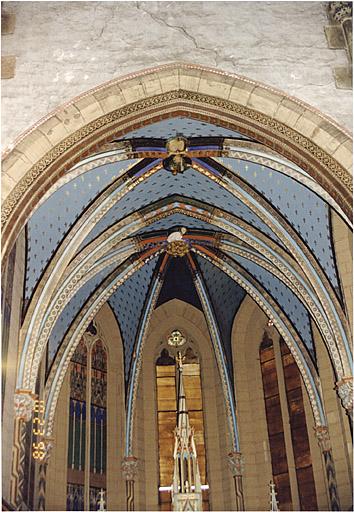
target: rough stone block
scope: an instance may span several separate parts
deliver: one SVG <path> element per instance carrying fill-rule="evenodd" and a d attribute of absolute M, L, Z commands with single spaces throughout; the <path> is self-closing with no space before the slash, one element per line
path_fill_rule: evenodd
<path fill-rule="evenodd" d="M 338 67 L 334 69 L 334 75 L 337 88 L 340 89 L 350 90 L 353 88 L 352 73 L 352 68 L 348 66 L 344 66 L 346 67 Z"/>
<path fill-rule="evenodd" d="M 326 37 L 329 49 L 344 49 L 345 47 L 345 40 L 344 36 L 343 31 L 340 25 L 331 25 L 324 27 Z"/>
<path fill-rule="evenodd" d="M 14 77 L 15 75 L 16 61 L 16 57 L 13 55 L 9 55 L 7 56 L 2 56 L 1 59 L 1 78 L 4 79 L 10 79 Z"/>
<path fill-rule="evenodd" d="M 297 105 L 292 102 L 288 99 L 284 98 L 279 105 L 274 116 L 278 120 L 290 126 L 295 126 L 295 125 L 299 118 L 303 113 L 304 109 L 301 105 Z"/>
<path fill-rule="evenodd" d="M 152 96 L 160 94 L 163 92 L 162 90 L 160 81 L 158 77 L 152 76 L 146 76 L 148 77 L 143 76 L 141 81 L 142 81 L 143 86 L 148 96 Z"/>
<path fill-rule="evenodd" d="M 1 13 L 1 35 L 9 35 L 14 33 L 16 21 L 16 14 L 7 10 L 3 9 Z"/>
<path fill-rule="evenodd" d="M 126 101 L 126 103 L 132 103 L 144 98 L 145 94 L 143 85 L 140 79 L 136 79 L 136 80 L 129 82 L 129 86 L 124 82 L 120 83 L 120 88 L 124 97 Z"/>

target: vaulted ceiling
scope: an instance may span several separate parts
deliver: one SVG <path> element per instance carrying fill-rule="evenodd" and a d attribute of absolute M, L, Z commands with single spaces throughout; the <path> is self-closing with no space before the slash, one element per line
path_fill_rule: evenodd
<path fill-rule="evenodd" d="M 163 281 L 154 303 L 154 308 L 175 297 L 185 301 L 204 311 L 206 299 L 217 326 L 230 379 L 233 374 L 231 335 L 235 315 L 249 289 L 240 282 L 247 282 L 272 309 L 284 317 L 295 334 L 308 361 L 316 367 L 316 358 L 308 304 L 290 278 L 280 272 L 280 263 L 292 271 L 299 282 L 305 283 L 309 295 L 316 298 L 316 287 L 295 257 L 298 250 L 320 277 L 320 285 L 341 304 L 342 298 L 336 265 L 331 230 L 331 207 L 341 214 L 340 208 L 307 173 L 260 143 L 228 129 L 186 117 L 176 117 L 145 126 L 127 134 L 75 166 L 51 189 L 47 192 L 26 226 L 27 243 L 24 315 L 36 301 L 36 292 L 42 285 L 45 274 L 61 250 L 65 255 L 65 246 L 75 233 L 79 233 L 91 212 L 90 226 L 75 247 L 76 254 L 67 259 L 68 276 L 86 258 L 92 258 L 86 277 L 61 309 L 49 335 L 47 355 L 47 371 L 48 375 L 68 331 L 95 293 L 106 287 L 118 270 L 136 262 L 143 262 L 106 299 L 114 313 L 120 328 L 124 347 L 125 379 L 128 384 L 139 335 L 143 327 L 155 276 L 159 275 Z M 191 165 L 182 173 L 174 175 L 163 167 L 167 140 L 179 136 L 186 138 Z M 189 253 L 181 257 L 166 256 L 167 236 L 183 227 L 187 230 L 183 238 L 188 245 Z M 204 296 L 202 301 L 195 282 L 196 273 L 203 284 Z M 230 268 L 240 277 L 239 281 L 232 278 Z M 94 253 L 101 250 L 95 261 Z"/>

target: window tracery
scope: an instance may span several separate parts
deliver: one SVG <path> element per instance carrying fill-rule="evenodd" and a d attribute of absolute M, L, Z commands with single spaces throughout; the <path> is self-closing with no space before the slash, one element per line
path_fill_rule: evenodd
<path fill-rule="evenodd" d="M 98 340 L 88 347 L 82 338 L 71 360 L 70 377 L 69 424 L 67 495 L 67 510 L 84 510 L 88 506 L 90 510 L 96 510 L 100 491 L 106 489 L 107 401 L 107 355 L 102 341 Z M 89 437 L 88 450 L 86 440 L 87 434 Z M 89 490 L 85 487 L 89 481 Z"/>

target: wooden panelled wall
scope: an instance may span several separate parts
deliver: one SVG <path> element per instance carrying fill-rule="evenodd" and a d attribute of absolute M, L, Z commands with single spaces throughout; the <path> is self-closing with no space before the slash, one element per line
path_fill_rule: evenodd
<path fill-rule="evenodd" d="M 301 385 L 301 376 L 294 359 L 284 341 L 280 341 L 281 360 L 282 364 L 280 369 L 277 365 L 274 350 L 273 342 L 266 334 L 260 346 L 260 358 L 267 423 L 273 477 L 276 488 L 280 510 L 293 510 L 288 462 L 285 440 L 282 406 L 280 398 L 278 372 L 283 372 L 290 425 L 291 438 L 295 464 L 296 476 L 301 510 L 318 510 L 307 427 Z"/>

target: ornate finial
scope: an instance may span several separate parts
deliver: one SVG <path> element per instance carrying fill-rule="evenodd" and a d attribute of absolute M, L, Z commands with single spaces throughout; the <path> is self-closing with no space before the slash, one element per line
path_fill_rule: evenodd
<path fill-rule="evenodd" d="M 271 480 L 270 485 L 270 511 L 273 512 L 279 512 L 278 503 L 276 499 L 275 485 Z"/>
<path fill-rule="evenodd" d="M 339 381 L 336 384 L 338 394 L 342 402 L 343 406 L 347 411 L 351 418 L 353 414 L 353 379 L 352 375 L 347 377 L 344 377 Z"/>
<path fill-rule="evenodd" d="M 178 351 L 176 358 L 177 365 L 179 370 L 182 370 L 184 357 L 183 358 L 181 352 Z"/>
<path fill-rule="evenodd" d="M 137 474 L 138 468 L 138 459 L 133 456 L 129 456 L 124 458 L 122 462 L 121 467 L 123 474 L 124 477 L 126 481 L 134 481 Z"/>
<path fill-rule="evenodd" d="M 14 396 L 14 404 L 15 416 L 17 419 L 21 419 L 27 422 L 31 419 L 34 407 L 35 401 L 34 396 L 31 391 L 27 390 L 18 390 Z"/>
<path fill-rule="evenodd" d="M 101 489 L 99 493 L 99 499 L 98 504 L 99 506 L 98 511 L 106 511 L 105 504 L 104 496 L 105 492 L 101 487 Z"/>
<path fill-rule="evenodd" d="M 186 339 L 179 330 L 173 330 L 167 340 L 169 345 L 174 347 L 178 347 L 183 345 L 186 343 Z"/>
<path fill-rule="evenodd" d="M 244 465 L 244 463 L 242 455 L 240 452 L 230 452 L 228 455 L 228 463 L 231 470 L 233 476 L 242 476 Z"/>
<path fill-rule="evenodd" d="M 319 425 L 315 427 L 314 427 L 316 438 L 317 436 L 318 443 L 322 451 L 323 452 L 330 451 L 331 449 L 330 439 L 329 434 L 328 427 L 325 425 Z"/>

